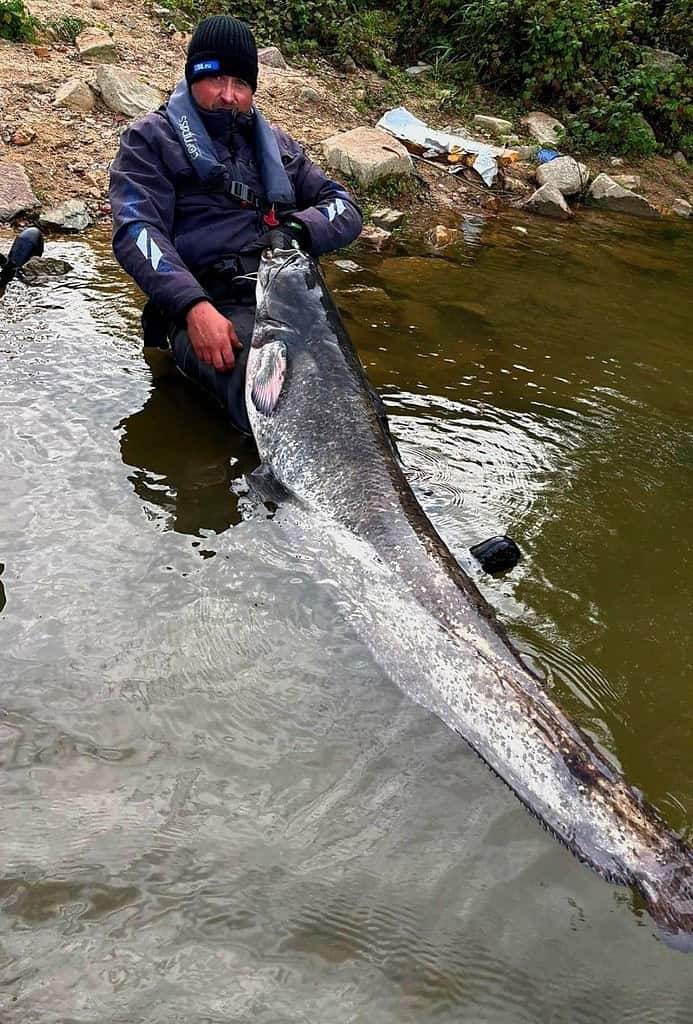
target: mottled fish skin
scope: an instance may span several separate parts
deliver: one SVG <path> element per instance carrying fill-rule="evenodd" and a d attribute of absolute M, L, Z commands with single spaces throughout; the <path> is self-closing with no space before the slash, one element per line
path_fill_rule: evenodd
<path fill-rule="evenodd" d="M 250 421 L 263 462 L 292 497 L 333 529 L 330 542 L 352 568 L 339 587 L 353 593 L 354 623 L 378 662 L 410 697 L 434 712 L 464 739 L 551 833 L 561 840 L 578 858 L 612 882 L 636 887 L 667 942 L 680 950 L 693 951 L 693 853 L 552 701 L 536 675 L 526 666 L 477 587 L 457 563 L 418 504 L 381 425 L 360 364 L 316 264 L 308 255 L 264 254 L 258 277 L 258 309 L 247 370 L 246 394 Z M 281 344 L 286 364 L 280 390 L 269 413 L 264 380 L 269 359 L 262 349 Z"/>

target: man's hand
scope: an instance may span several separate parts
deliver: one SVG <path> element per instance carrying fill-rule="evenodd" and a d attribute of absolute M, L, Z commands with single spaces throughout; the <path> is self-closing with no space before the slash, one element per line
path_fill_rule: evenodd
<path fill-rule="evenodd" d="M 308 233 L 303 224 L 297 221 L 287 221 L 261 235 L 259 241 L 263 248 L 282 251 L 288 251 L 292 249 L 300 249 L 306 252 L 310 251 L 310 239 Z"/>
<path fill-rule="evenodd" d="M 215 367 L 219 371 L 230 370 L 234 367 L 235 361 L 234 349 L 239 349 L 243 347 L 236 334 L 232 322 L 220 314 L 211 303 L 203 301 L 196 304 L 188 311 L 186 319 L 188 332 L 194 352 L 200 360 Z"/>

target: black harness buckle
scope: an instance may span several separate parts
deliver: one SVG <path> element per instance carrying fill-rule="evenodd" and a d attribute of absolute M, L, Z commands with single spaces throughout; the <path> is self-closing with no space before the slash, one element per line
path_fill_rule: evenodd
<path fill-rule="evenodd" d="M 226 193 L 236 199 L 244 205 L 250 206 L 257 209 L 261 206 L 258 196 L 255 192 L 242 182 L 235 180 L 230 180 L 227 184 Z"/>

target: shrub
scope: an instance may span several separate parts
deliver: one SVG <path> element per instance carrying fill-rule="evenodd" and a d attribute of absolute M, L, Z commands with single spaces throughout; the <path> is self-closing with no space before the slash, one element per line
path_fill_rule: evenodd
<path fill-rule="evenodd" d="M 693 71 L 681 63 L 667 70 L 649 66 L 636 68 L 625 77 L 623 83 L 624 93 L 638 106 L 666 149 L 690 148 L 690 136 L 693 132 Z M 689 143 L 682 141 L 689 137 Z"/>
<path fill-rule="evenodd" d="M 26 9 L 22 0 L 0 0 L 0 38 L 12 41 L 24 41 L 31 42 L 35 40 L 39 22 Z"/>
<path fill-rule="evenodd" d="M 53 31 L 58 38 L 65 42 L 74 44 L 76 39 L 89 23 L 78 17 L 67 15 L 57 19 L 49 21 L 48 25 Z"/>
<path fill-rule="evenodd" d="M 597 84 L 607 88 L 634 59 L 640 38 L 652 28 L 649 6 L 642 0 L 619 0 L 606 4 L 598 0 L 472 0 L 457 6 L 448 19 L 448 36 L 454 41 L 460 56 L 473 62 L 480 78 L 492 84 L 519 88 L 525 100 L 534 100 L 545 94 L 567 102 L 581 102 L 593 93 Z"/>
<path fill-rule="evenodd" d="M 684 56 L 693 57 L 693 0 L 670 0 L 664 8 L 659 25 L 658 40 L 660 44 Z"/>
<path fill-rule="evenodd" d="M 590 150 L 605 154 L 618 153 L 634 157 L 645 157 L 653 155 L 657 148 L 657 143 L 651 127 L 637 110 L 633 100 L 621 95 L 613 98 L 601 97 L 566 121 L 565 140 L 570 146 L 580 150 Z"/>

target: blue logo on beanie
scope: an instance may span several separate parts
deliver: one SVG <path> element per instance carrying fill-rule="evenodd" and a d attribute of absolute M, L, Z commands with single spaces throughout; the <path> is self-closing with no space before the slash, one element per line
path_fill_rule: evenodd
<path fill-rule="evenodd" d="M 197 63 L 195 63 L 192 68 L 193 74 L 197 74 L 201 72 L 218 72 L 220 69 L 220 62 L 217 60 L 208 60 Z"/>

